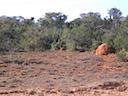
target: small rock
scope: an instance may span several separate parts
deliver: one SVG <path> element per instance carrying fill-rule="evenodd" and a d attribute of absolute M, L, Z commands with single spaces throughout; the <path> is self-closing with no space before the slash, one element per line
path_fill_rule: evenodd
<path fill-rule="evenodd" d="M 124 84 L 124 86 L 121 86 L 117 88 L 117 91 L 122 92 L 128 89 L 128 86 L 127 88 Z"/>
<path fill-rule="evenodd" d="M 88 56 L 84 59 L 86 60 L 97 61 L 103 61 L 103 59 L 97 56 Z"/>
<path fill-rule="evenodd" d="M 101 87 L 103 89 L 114 89 L 118 87 L 122 86 L 122 83 L 116 82 L 105 82 L 101 85 L 98 86 Z"/>

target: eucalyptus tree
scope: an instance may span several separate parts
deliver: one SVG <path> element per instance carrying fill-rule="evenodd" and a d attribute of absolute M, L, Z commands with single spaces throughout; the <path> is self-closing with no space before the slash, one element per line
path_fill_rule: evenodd
<path fill-rule="evenodd" d="M 111 10 L 107 10 L 109 11 L 108 14 L 109 14 L 109 18 L 111 22 L 110 22 L 112 26 L 111 27 L 111 31 L 114 31 L 112 32 L 116 31 L 116 29 L 120 26 L 122 15 L 122 11 L 121 13 L 120 9 L 114 8 L 109 9 Z"/>
<path fill-rule="evenodd" d="M 59 12 L 58 13 L 52 12 L 48 12 L 50 13 L 46 13 L 44 17 L 45 18 L 41 18 L 38 20 L 38 24 L 42 26 L 48 27 L 52 27 L 53 28 L 54 27 L 58 28 L 62 28 L 65 23 L 66 19 L 67 21 L 67 16 L 66 15 Z"/>

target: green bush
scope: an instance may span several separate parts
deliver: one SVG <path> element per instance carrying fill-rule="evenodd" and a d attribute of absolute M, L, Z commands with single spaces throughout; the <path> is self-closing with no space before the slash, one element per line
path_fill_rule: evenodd
<path fill-rule="evenodd" d="M 103 42 L 94 40 L 92 42 L 91 50 L 96 50 L 96 48 Z"/>
<path fill-rule="evenodd" d="M 124 61 L 124 62 L 128 61 L 128 51 L 125 51 L 124 49 L 120 51 L 121 52 L 116 53 L 116 55 L 119 61 Z"/>

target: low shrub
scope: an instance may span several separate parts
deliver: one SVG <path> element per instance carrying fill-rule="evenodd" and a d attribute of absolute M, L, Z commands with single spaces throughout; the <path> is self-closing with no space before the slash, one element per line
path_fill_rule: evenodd
<path fill-rule="evenodd" d="M 120 51 L 121 52 L 116 53 L 116 55 L 119 61 L 123 61 L 124 62 L 128 61 L 128 51 L 125 51 L 124 49 Z"/>

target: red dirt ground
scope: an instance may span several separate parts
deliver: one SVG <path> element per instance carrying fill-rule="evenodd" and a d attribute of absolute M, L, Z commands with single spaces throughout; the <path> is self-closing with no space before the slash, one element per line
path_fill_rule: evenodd
<path fill-rule="evenodd" d="M 46 52 L 28 52 L 12 53 L 8 55 L 1 55 L 0 60 L 0 96 L 128 96 L 128 62 L 119 62 L 116 60 L 116 56 L 113 54 L 106 55 L 102 56 L 96 56 L 92 53 L 86 52 L 77 52 L 57 51 L 50 51 Z"/>

